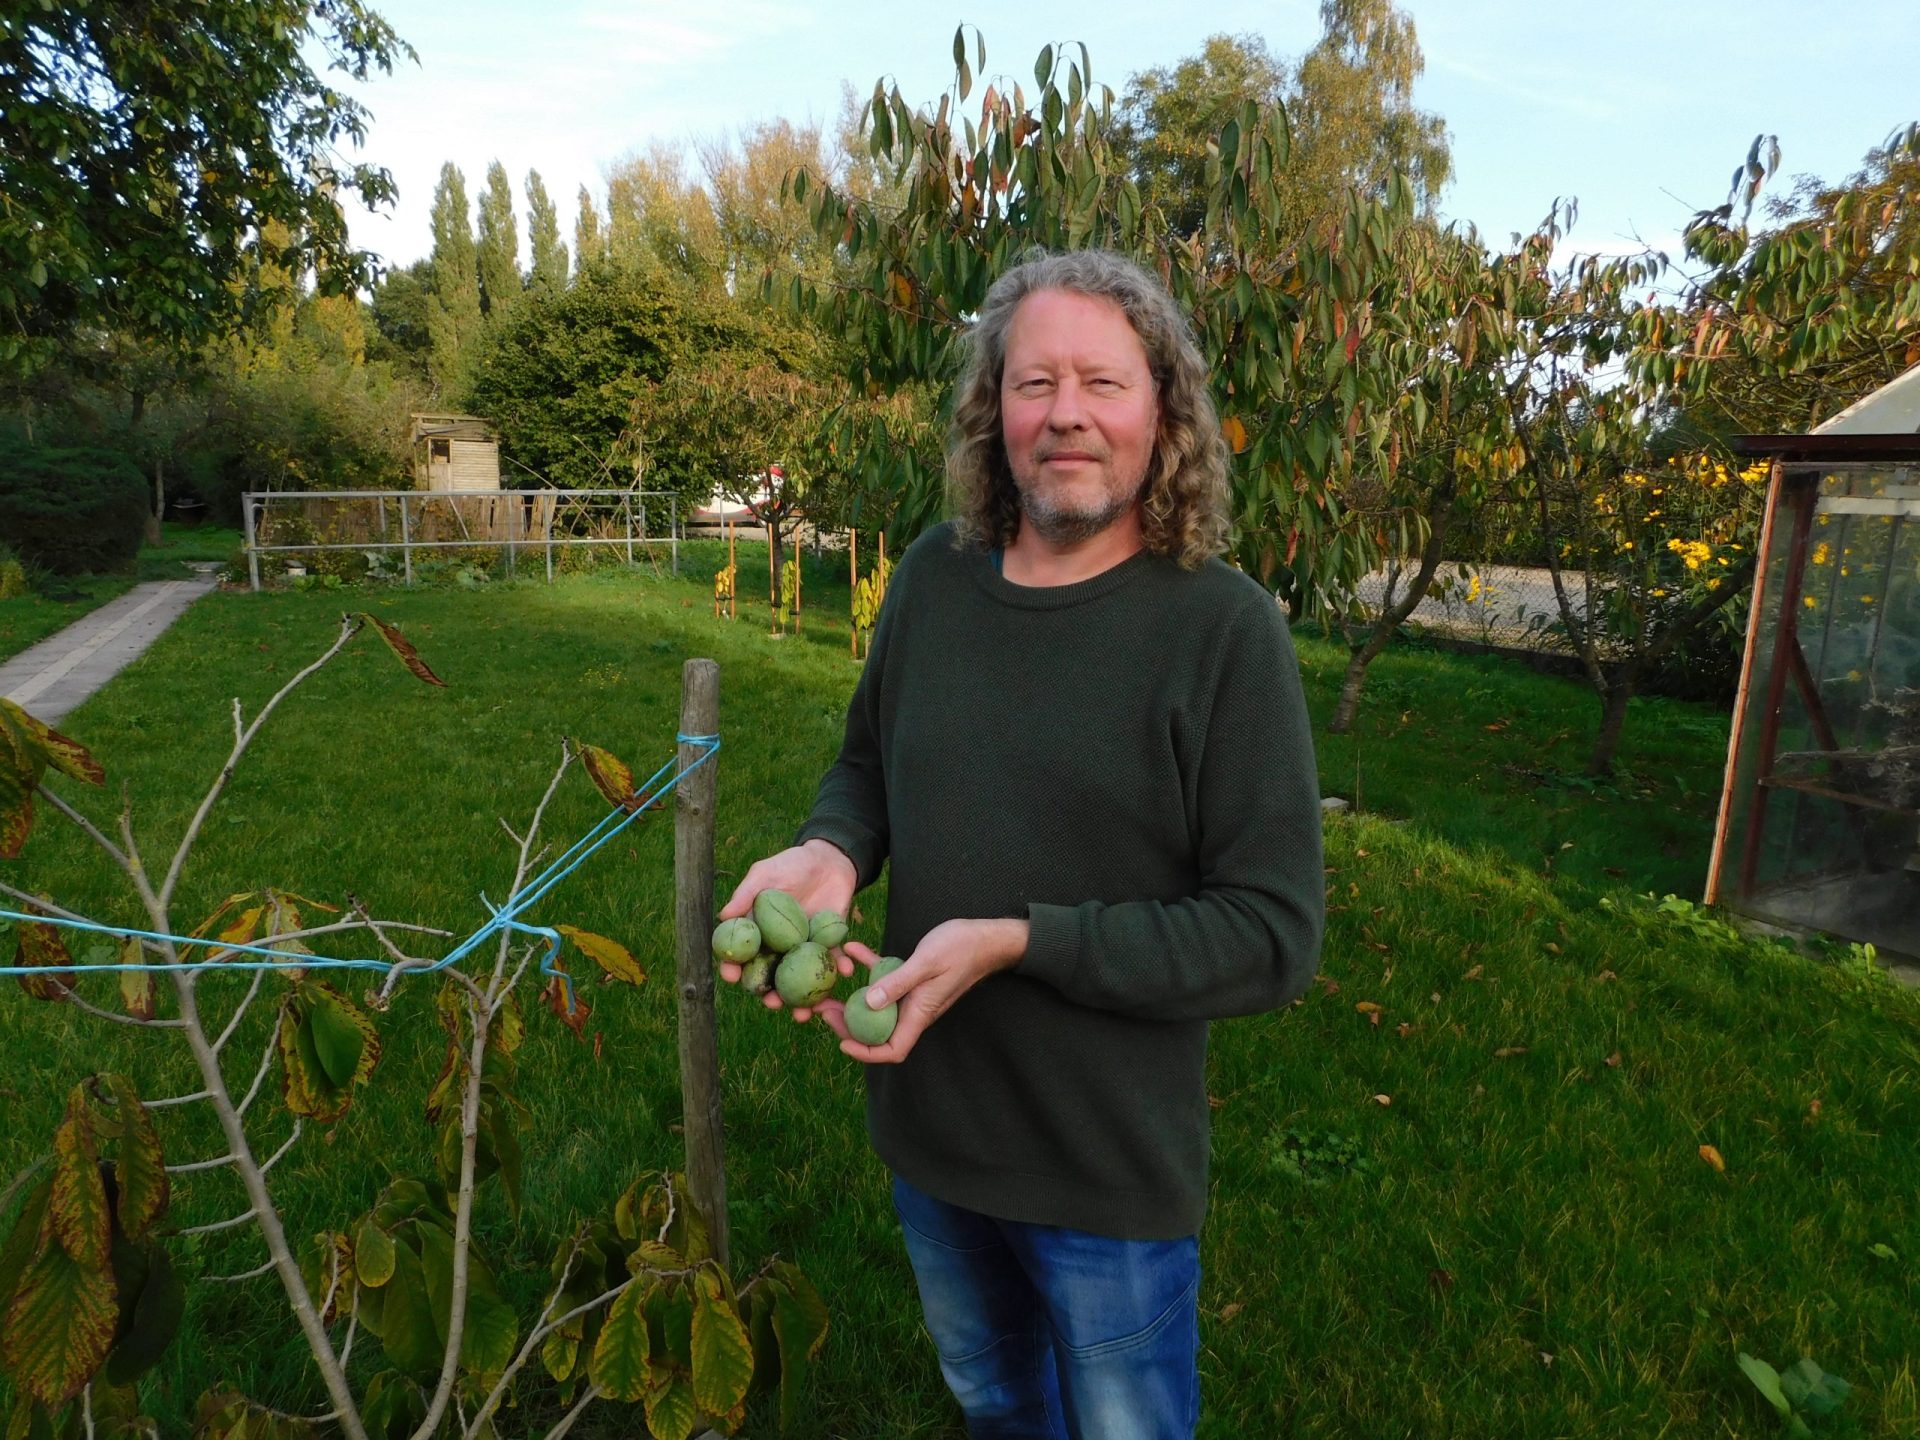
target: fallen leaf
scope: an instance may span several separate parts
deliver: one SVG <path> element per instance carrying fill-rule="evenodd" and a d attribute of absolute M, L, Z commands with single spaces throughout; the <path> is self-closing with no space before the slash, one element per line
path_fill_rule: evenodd
<path fill-rule="evenodd" d="M 1810 1102 L 1808 1109 L 1808 1115 L 1810 1119 L 1819 1117 L 1822 1107 L 1822 1099 L 1816 1098 Z"/>
<path fill-rule="evenodd" d="M 1461 978 L 1465 981 L 1474 981 L 1479 979 L 1483 972 L 1484 966 L 1480 964 L 1476 964 L 1469 969 Z"/>
<path fill-rule="evenodd" d="M 1496 1049 L 1493 1053 L 1495 1058 L 1510 1058 L 1528 1053 L 1528 1046 L 1508 1046 Z"/>
<path fill-rule="evenodd" d="M 1404 1038 L 1411 1034 L 1416 1027 L 1411 1022 L 1401 1022 L 1396 1028 L 1397 1032 L 1400 1037 Z"/>
<path fill-rule="evenodd" d="M 1561 948 L 1557 943 L 1549 941 L 1545 943 L 1544 949 L 1554 954 L 1561 954 Z"/>
<path fill-rule="evenodd" d="M 1554 1362 L 1555 1356 L 1549 1352 L 1539 1351 L 1539 1358 L 1544 1368 L 1550 1368 Z"/>
<path fill-rule="evenodd" d="M 1354 853 L 1357 858 L 1368 858 L 1371 852 L 1364 848 L 1356 848 Z"/>
<path fill-rule="evenodd" d="M 1226 1101 L 1209 1093 L 1208 1098 L 1208 1103 L 1210 1108 L 1217 1109 L 1224 1108 Z"/>
<path fill-rule="evenodd" d="M 1616 1050 L 1606 1058 L 1606 1064 L 1612 1068 L 1618 1068 L 1622 1063 L 1622 1053 Z"/>
<path fill-rule="evenodd" d="M 1221 1308 L 1217 1317 L 1221 1322 L 1229 1321 L 1240 1312 L 1243 1306 L 1240 1302 L 1231 1302 Z"/>
<path fill-rule="evenodd" d="M 1430 996 L 1430 1002 L 1434 1004 L 1440 1003 L 1442 998 L 1440 992 L 1433 992 Z"/>
<path fill-rule="evenodd" d="M 1368 1000 L 1364 1000 L 1356 1003 L 1355 1008 L 1358 1012 L 1371 1015 L 1378 1014 L 1382 1008 L 1378 1003 Z"/>
<path fill-rule="evenodd" d="M 1603 969 L 1595 978 L 1597 983 L 1601 983 L 1613 981 L 1618 978 L 1616 973 L 1610 969 Z"/>
<path fill-rule="evenodd" d="M 1430 1286 L 1436 1290 L 1444 1292 L 1452 1289 L 1455 1284 L 1455 1278 L 1450 1271 L 1437 1267 L 1429 1270 L 1428 1277 Z"/>
<path fill-rule="evenodd" d="M 1371 1097 L 1374 1102 L 1383 1107 L 1391 1106 L 1392 1101 L 1391 1097 L 1386 1094 L 1376 1094 Z"/>
<path fill-rule="evenodd" d="M 1725 1173 L 1726 1167 L 1725 1161 L 1716 1147 L 1708 1144 L 1701 1144 L 1697 1150 L 1702 1160 L 1720 1173 Z"/>

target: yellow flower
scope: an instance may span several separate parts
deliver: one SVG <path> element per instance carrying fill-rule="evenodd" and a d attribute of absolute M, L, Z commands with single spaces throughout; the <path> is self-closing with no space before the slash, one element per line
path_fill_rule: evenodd
<path fill-rule="evenodd" d="M 1829 544 L 1823 541 L 1816 546 L 1812 556 L 1812 563 L 1817 566 L 1825 566 L 1831 557 L 1831 552 Z"/>
<path fill-rule="evenodd" d="M 1816 599 L 1811 595 L 1807 595 L 1803 597 L 1803 605 L 1809 609 L 1814 609 L 1817 605 Z"/>
<path fill-rule="evenodd" d="M 1650 593 L 1657 598 L 1664 598 L 1668 593 L 1665 588 L 1656 588 Z"/>
<path fill-rule="evenodd" d="M 1874 597 L 1869 594 L 1860 597 L 1862 605 L 1870 605 L 1874 603 Z"/>
<path fill-rule="evenodd" d="M 1857 669 L 1852 669 L 1847 672 L 1846 678 L 1851 682 L 1859 682 L 1862 678 L 1862 672 Z"/>

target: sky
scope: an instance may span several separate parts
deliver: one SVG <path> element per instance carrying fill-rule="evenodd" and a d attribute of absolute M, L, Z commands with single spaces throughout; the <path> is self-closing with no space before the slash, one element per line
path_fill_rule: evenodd
<path fill-rule="evenodd" d="M 1318 0 L 1214 0 L 1203 6 L 1136 0 L 1070 5 L 995 0 L 958 9 L 892 0 L 554 0 L 371 0 L 419 56 L 348 90 L 373 113 L 363 159 L 392 171 L 399 201 L 379 214 L 350 210 L 354 242 L 401 266 L 430 252 L 430 200 L 442 163 L 455 162 L 476 198 L 490 162 L 500 160 L 515 184 L 524 261 L 526 171 L 540 170 L 569 242 L 580 185 L 604 205 L 606 168 L 622 156 L 661 141 L 688 146 L 775 117 L 834 125 L 844 80 L 865 96 L 881 75 L 897 82 L 909 103 L 935 102 L 952 81 L 952 32 L 961 21 L 985 34 L 988 80 L 1005 73 L 1031 86 L 1032 62 L 1043 44 L 1085 43 L 1096 79 L 1123 93 L 1129 75 L 1195 54 L 1212 33 L 1258 34 L 1278 59 L 1299 58 L 1320 36 Z M 1399 0 L 1415 24 L 1426 63 L 1414 100 L 1447 121 L 1456 175 L 1438 205 L 1444 218 L 1473 223 L 1492 244 L 1534 227 L 1557 198 L 1577 198 L 1579 221 L 1563 251 L 1618 253 L 1651 245 L 1679 258 L 1679 235 L 1693 212 L 1725 202 L 1731 177 L 1758 133 L 1779 136 L 1782 191 L 1798 173 L 1841 179 L 1894 130 L 1920 118 L 1920 0 L 1605 0 Z"/>

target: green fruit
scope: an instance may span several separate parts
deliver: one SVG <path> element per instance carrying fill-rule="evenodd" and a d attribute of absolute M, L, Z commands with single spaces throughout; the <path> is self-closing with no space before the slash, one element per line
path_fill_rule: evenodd
<path fill-rule="evenodd" d="M 850 1037 L 864 1045 L 882 1045 L 890 1039 L 897 1023 L 897 1003 L 891 1002 L 875 1010 L 868 1005 L 868 988 L 863 987 L 846 1002 L 844 1009 L 844 1020 Z"/>
<path fill-rule="evenodd" d="M 905 960 L 897 957 L 882 957 L 871 966 L 868 975 L 868 983 L 871 984 L 900 969 L 906 964 Z"/>
<path fill-rule="evenodd" d="M 840 945 L 846 940 L 849 932 L 847 923 L 841 915 L 831 910 L 823 910 L 810 917 L 808 938 L 814 942 L 830 948 Z"/>
<path fill-rule="evenodd" d="M 831 993 L 837 974 L 833 960 L 826 948 L 809 941 L 804 941 L 795 945 L 780 962 L 775 973 L 775 987 L 784 1003 L 794 1007 L 811 1007 Z"/>
<path fill-rule="evenodd" d="M 758 927 L 751 919 L 740 918 L 721 922 L 712 933 L 712 952 L 716 961 L 743 965 L 752 960 L 761 948 L 761 936 Z"/>
<path fill-rule="evenodd" d="M 785 954 L 808 939 L 808 921 L 798 902 L 786 892 L 774 889 L 760 891 L 754 901 L 753 916 L 760 932 L 762 944 L 770 951 Z"/>
<path fill-rule="evenodd" d="M 773 988 L 773 970 L 778 957 L 768 953 L 762 953 L 744 963 L 740 983 L 745 990 L 754 995 L 763 995 Z"/>

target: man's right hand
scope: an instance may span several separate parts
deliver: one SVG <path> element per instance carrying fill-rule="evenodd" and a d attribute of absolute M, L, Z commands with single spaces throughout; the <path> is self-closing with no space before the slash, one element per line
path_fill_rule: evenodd
<path fill-rule="evenodd" d="M 750 916 L 755 897 L 764 889 L 780 889 L 793 897 L 808 915 L 827 909 L 849 918 L 858 875 L 853 862 L 844 852 L 825 840 L 812 839 L 759 861 L 750 868 L 720 912 L 720 921 Z M 719 968 L 721 977 L 730 984 L 740 982 L 742 966 L 724 961 Z M 851 976 L 855 963 L 840 948 L 833 952 L 840 975 Z M 784 1002 L 770 989 L 762 999 L 769 1009 L 783 1009 Z M 814 1013 L 811 1007 L 798 1007 L 792 1011 L 795 1022 L 804 1022 Z"/>

